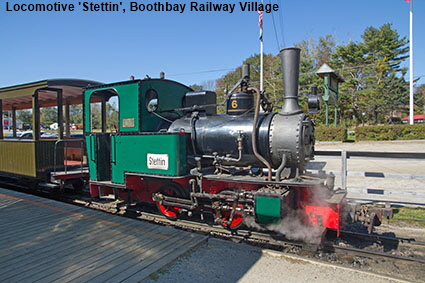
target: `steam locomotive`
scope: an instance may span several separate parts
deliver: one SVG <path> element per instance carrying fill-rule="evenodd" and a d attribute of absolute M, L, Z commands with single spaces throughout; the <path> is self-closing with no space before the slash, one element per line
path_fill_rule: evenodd
<path fill-rule="evenodd" d="M 216 93 L 209 91 L 194 91 L 183 85 L 163 78 L 136 80 L 87 88 L 84 95 L 85 123 L 85 134 L 90 175 L 89 185 L 92 198 L 111 194 L 126 200 L 130 203 L 141 202 L 155 203 L 161 213 L 170 219 L 177 219 L 180 214 L 195 215 L 212 214 L 216 222 L 229 229 L 237 229 L 243 224 L 262 229 L 268 229 L 296 221 L 305 226 L 336 230 L 338 234 L 347 216 L 345 204 L 346 191 L 333 189 L 332 179 L 306 174 L 306 164 L 314 156 L 314 124 L 309 116 L 302 111 L 298 103 L 298 86 L 300 50 L 295 48 L 281 50 L 284 91 L 284 107 L 278 112 L 271 112 L 266 95 L 248 85 L 248 71 L 244 72 L 237 86 L 239 91 L 228 94 L 226 98 L 227 109 L 225 114 L 217 114 Z M 95 132 L 91 129 L 90 101 L 105 101 L 114 96 L 118 96 L 120 109 L 120 124 L 115 133 Z"/>

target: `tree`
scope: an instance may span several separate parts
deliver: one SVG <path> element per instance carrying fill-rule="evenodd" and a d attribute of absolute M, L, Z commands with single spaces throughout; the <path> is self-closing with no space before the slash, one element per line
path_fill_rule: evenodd
<path fill-rule="evenodd" d="M 17 119 L 19 119 L 22 123 L 27 124 L 31 124 L 32 122 L 32 111 L 30 110 L 21 110 L 16 112 Z"/>
<path fill-rule="evenodd" d="M 189 86 L 189 87 L 195 91 L 199 91 L 203 89 L 203 86 L 202 85 L 193 84 Z"/>
<path fill-rule="evenodd" d="M 40 108 L 40 124 L 44 126 L 47 126 L 58 121 L 57 117 L 58 119 L 57 108 L 56 106 L 54 107 L 46 107 Z"/>
<path fill-rule="evenodd" d="M 376 124 L 380 121 L 384 120 L 385 114 L 390 115 L 394 111 L 393 107 L 388 107 L 388 101 L 397 101 L 398 107 L 403 100 L 403 94 L 398 91 L 403 89 L 401 82 L 396 76 L 398 72 L 401 73 L 407 71 L 400 67 L 402 61 L 409 57 L 405 54 L 408 52 L 407 41 L 405 37 L 401 38 L 397 32 L 391 28 L 391 24 L 385 24 L 378 29 L 373 27 L 368 27 L 362 36 L 364 41 L 365 59 L 368 64 L 368 69 L 370 73 L 368 78 L 369 82 L 366 89 L 369 97 L 370 110 L 372 111 L 373 122 Z"/>
<path fill-rule="evenodd" d="M 348 124 L 355 123 L 376 123 L 384 121 L 386 117 L 391 116 L 397 111 L 405 111 L 408 101 L 407 83 L 403 78 L 406 70 L 400 64 L 406 59 L 408 50 L 406 37 L 400 38 L 399 34 L 392 28 L 391 24 L 385 24 L 378 28 L 368 27 L 362 35 L 362 42 L 350 42 L 345 45 L 337 46 L 333 37 L 328 35 L 314 39 L 305 40 L 295 45 L 301 49 L 301 54 L 299 88 L 299 94 L 311 93 L 311 86 L 319 86 L 319 93 L 323 93 L 323 80 L 316 75 L 316 71 L 326 62 L 346 80 L 339 87 L 338 105 L 339 109 L 339 119 Z M 281 60 L 279 55 L 266 54 L 264 58 L 264 83 L 265 89 L 274 105 L 279 106 L 283 104 L 283 91 L 281 67 Z M 241 76 L 241 66 L 216 81 L 217 102 L 221 103 L 225 97 L 225 93 L 237 83 Z M 259 87 L 260 59 L 259 53 L 248 58 L 243 62 L 251 64 L 251 78 L 250 85 Z M 324 121 L 324 108 L 315 116 L 316 122 L 320 123 Z M 300 105 L 305 111 L 307 107 L 305 97 L 300 96 Z"/>
<path fill-rule="evenodd" d="M 414 95 L 415 106 L 418 106 L 417 113 L 420 113 L 425 114 L 425 84 L 420 84 L 416 89 Z"/>
<path fill-rule="evenodd" d="M 400 38 L 397 32 L 391 28 L 391 24 L 385 24 L 378 29 L 373 27 L 368 27 L 362 36 L 363 42 L 357 43 L 351 42 L 344 46 L 337 47 L 332 62 L 339 72 L 346 81 L 340 86 L 340 105 L 350 105 L 348 111 L 352 113 L 357 123 L 368 121 L 375 123 L 385 121 L 385 116 L 391 116 L 396 109 L 403 108 L 406 102 L 406 97 L 407 93 L 405 90 L 406 84 L 402 78 L 404 69 L 400 67 L 402 61 L 406 59 L 406 54 L 408 50 L 406 38 Z"/>
<path fill-rule="evenodd" d="M 90 103 L 90 116 L 91 114 L 90 120 L 91 124 L 90 127 L 90 131 L 98 131 L 102 129 L 101 127 L 102 123 L 101 118 L 101 103 L 99 102 L 95 103 Z"/>
<path fill-rule="evenodd" d="M 78 104 L 74 105 L 70 105 L 70 123 L 77 124 L 82 124 L 83 122 L 83 109 L 82 104 Z"/>
<path fill-rule="evenodd" d="M 344 46 L 338 46 L 335 53 L 332 56 L 332 65 L 343 77 L 345 81 L 339 88 L 339 104 L 343 119 L 351 119 L 349 112 L 358 122 L 364 122 L 363 117 L 367 105 L 365 99 L 364 101 L 362 91 L 364 84 L 364 79 L 365 75 L 363 71 L 364 67 L 363 61 L 364 49 L 364 45 L 351 42 Z"/>
<path fill-rule="evenodd" d="M 108 102 L 106 105 L 106 122 L 108 131 L 112 131 L 117 130 L 117 129 L 119 125 L 119 118 L 118 107 L 115 102 L 111 102 L 113 103 Z"/>
<path fill-rule="evenodd" d="M 402 72 L 407 70 L 400 67 L 402 61 L 408 58 L 407 53 L 409 49 L 407 45 L 408 42 L 406 37 L 400 38 L 399 34 L 394 30 L 392 29 L 391 24 L 387 23 L 382 26 L 378 29 L 373 27 L 368 27 L 362 36 L 364 41 L 366 60 L 371 63 L 375 63 L 380 78 L 390 73 L 397 72 Z"/>

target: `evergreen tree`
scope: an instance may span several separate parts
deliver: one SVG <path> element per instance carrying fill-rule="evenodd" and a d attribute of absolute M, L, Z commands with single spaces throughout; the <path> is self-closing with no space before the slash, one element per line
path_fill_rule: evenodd
<path fill-rule="evenodd" d="M 416 105 L 417 109 L 415 109 L 415 113 L 420 114 L 425 114 L 425 84 L 420 84 L 416 89 L 414 95 L 415 107 Z"/>
<path fill-rule="evenodd" d="M 407 92 L 405 91 L 406 84 L 402 78 L 402 76 L 405 70 L 400 67 L 402 61 L 407 58 L 406 54 L 408 50 L 406 38 L 401 38 L 396 31 L 392 29 L 391 24 L 385 24 L 378 29 L 373 27 L 368 27 L 362 36 L 363 42 L 359 43 L 355 43 L 351 42 L 344 46 L 339 46 L 333 56 L 333 63 L 339 69 L 341 74 L 344 78 L 345 82 L 340 89 L 340 105 L 349 105 L 352 113 L 357 123 L 371 122 L 373 123 L 384 122 L 387 118 L 393 114 L 395 110 L 405 105 Z"/>
<path fill-rule="evenodd" d="M 355 118 L 357 122 L 364 122 L 364 118 L 363 113 L 365 113 L 367 104 L 365 99 L 363 98 L 362 91 L 364 84 L 365 74 L 363 70 L 365 69 L 365 63 L 363 58 L 364 52 L 364 47 L 362 44 L 358 44 L 351 42 L 344 46 L 338 46 L 335 53 L 332 56 L 332 65 L 343 77 L 345 81 L 339 88 L 339 104 L 343 120 Z"/>

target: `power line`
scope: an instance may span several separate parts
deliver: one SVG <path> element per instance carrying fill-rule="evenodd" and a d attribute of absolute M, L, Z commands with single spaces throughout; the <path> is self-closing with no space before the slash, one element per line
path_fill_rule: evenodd
<path fill-rule="evenodd" d="M 238 67 L 234 68 L 229 68 L 212 70 L 208 70 L 192 72 L 184 73 L 172 74 L 167 75 L 169 76 L 179 76 L 188 75 L 199 74 L 210 73 L 228 71 L 233 71 L 240 67 L 239 65 Z M 380 63 L 377 62 L 373 63 L 364 64 L 357 66 L 347 67 L 337 68 L 335 71 L 339 72 L 352 70 L 359 69 L 369 66 L 377 65 Z M 300 73 L 300 77 L 305 76 L 316 74 L 317 69 L 312 71 Z M 269 81 L 281 80 L 281 78 L 270 78 Z M 415 76 L 416 79 L 421 79 L 419 78 L 425 77 L 425 75 Z M 259 72 L 255 68 L 251 69 L 255 72 Z"/>
<path fill-rule="evenodd" d="M 275 35 L 276 39 L 276 44 L 277 42 L 278 51 L 280 48 L 279 40 L 278 36 L 275 22 L 274 14 L 273 12 L 271 13 L 272 17 L 272 21 Z M 271 0 L 269 0 L 270 6 L 271 4 Z"/>
<path fill-rule="evenodd" d="M 283 4 L 282 2 L 281 7 L 278 11 L 279 18 L 280 24 L 280 29 L 282 36 L 283 46 L 279 46 L 282 47 L 286 46 L 284 34 L 284 25 L 283 8 Z M 279 52 L 280 50 L 282 48 L 279 48 Z M 283 0 L 282 1 L 283 3 Z"/>
<path fill-rule="evenodd" d="M 190 75 L 197 74 L 210 73 L 217 72 L 228 71 L 232 71 L 236 69 L 234 68 L 227 68 L 225 69 L 208 70 L 202 71 L 192 72 L 184 73 L 172 74 L 168 74 L 168 76 L 177 76 Z"/>

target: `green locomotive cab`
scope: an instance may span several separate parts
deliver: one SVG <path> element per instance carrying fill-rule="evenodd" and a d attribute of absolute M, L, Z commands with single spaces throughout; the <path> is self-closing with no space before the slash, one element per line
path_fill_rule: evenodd
<path fill-rule="evenodd" d="M 90 176 L 90 181 L 109 182 L 113 184 L 125 184 L 125 174 L 129 172 L 145 174 L 179 176 L 186 174 L 186 139 L 184 133 L 166 133 L 170 123 L 176 119 L 182 117 L 183 113 L 175 110 L 181 108 L 184 95 L 192 89 L 173 81 L 162 79 L 146 79 L 142 80 L 134 80 L 91 87 L 86 88 L 84 95 L 84 127 Z"/>

